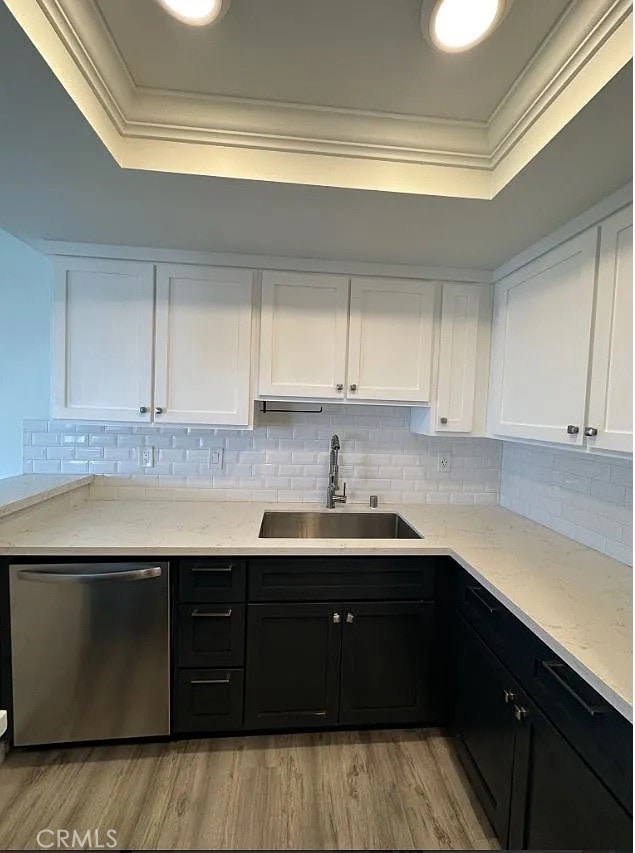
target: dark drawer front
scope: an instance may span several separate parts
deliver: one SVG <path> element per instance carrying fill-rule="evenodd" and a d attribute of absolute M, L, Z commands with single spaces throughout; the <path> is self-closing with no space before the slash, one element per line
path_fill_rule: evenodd
<path fill-rule="evenodd" d="M 521 641 L 521 625 L 498 600 L 466 572 L 460 571 L 457 586 L 457 608 L 491 648 L 512 670 L 517 677 L 518 653 L 518 646 Z"/>
<path fill-rule="evenodd" d="M 178 609 L 177 641 L 178 665 L 184 667 L 214 667 L 221 666 L 242 667 L 244 663 L 245 635 L 245 604 L 220 605 L 201 604 L 199 605 L 180 605 Z"/>
<path fill-rule="evenodd" d="M 534 638 L 531 666 L 532 677 L 527 687 L 535 701 L 571 744 L 595 771 L 628 811 L 632 813 L 632 725 L 566 664 L 538 639 Z"/>
<path fill-rule="evenodd" d="M 174 708 L 174 729 L 176 733 L 223 731 L 235 730 L 242 727 L 243 707 L 243 688 L 244 678 L 242 669 L 201 669 L 197 670 L 178 671 L 176 681 L 176 690 Z"/>
<path fill-rule="evenodd" d="M 246 589 L 246 565 L 244 560 L 227 559 L 209 559 L 181 560 L 179 568 L 179 597 L 181 602 L 237 602 L 244 601 Z"/>
<path fill-rule="evenodd" d="M 352 600 L 429 599 L 434 598 L 435 570 L 435 561 L 409 557 L 379 558 L 353 557 L 349 558 L 329 557 L 306 557 L 302 558 L 265 558 L 251 560 L 249 566 L 249 601 L 326 601 L 344 598 Z"/>

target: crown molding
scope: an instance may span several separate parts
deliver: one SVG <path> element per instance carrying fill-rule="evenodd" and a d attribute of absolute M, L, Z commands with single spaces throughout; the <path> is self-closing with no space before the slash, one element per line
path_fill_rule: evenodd
<path fill-rule="evenodd" d="M 258 180 L 485 199 L 493 198 L 632 57 L 630 29 L 632 0 L 573 0 L 550 34 L 486 123 L 212 95 L 137 87 L 94 0 L 4 0 L 11 11 L 120 166 L 130 168 Z"/>

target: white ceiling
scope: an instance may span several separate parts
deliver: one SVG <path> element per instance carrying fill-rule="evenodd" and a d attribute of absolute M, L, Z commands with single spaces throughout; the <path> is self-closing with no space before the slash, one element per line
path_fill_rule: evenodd
<path fill-rule="evenodd" d="M 632 179 L 632 83 L 630 66 L 618 74 L 494 200 L 471 200 L 235 180 L 120 169 L 5 7 L 0 3 L 0 227 L 29 240 L 55 240 L 386 263 L 492 269 Z"/>
<path fill-rule="evenodd" d="M 123 168 L 309 185 L 492 200 L 632 58 L 632 0 L 516 0 L 493 36 L 465 54 L 440 55 L 425 41 L 419 26 L 420 0 L 234 0 L 221 22 L 209 28 L 190 28 L 172 19 L 152 0 L 3 0 L 116 161 Z M 435 0 L 423 0 L 428 9 Z"/>
<path fill-rule="evenodd" d="M 216 27 L 186 27 L 174 19 L 154 0 L 97 0 L 98 6 L 136 86 L 241 97 L 464 120 L 487 121 L 571 0 L 517 0 L 494 36 L 467 53 L 455 55 L 442 54 L 423 39 L 419 23 L 422 0 L 322 0 L 313 3 L 300 0 L 234 0 L 228 12 Z"/>

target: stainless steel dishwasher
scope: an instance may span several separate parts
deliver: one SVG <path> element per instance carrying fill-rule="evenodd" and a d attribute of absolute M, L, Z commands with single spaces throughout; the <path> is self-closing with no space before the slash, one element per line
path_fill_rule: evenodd
<path fill-rule="evenodd" d="M 10 606 L 14 744 L 18 746 L 169 734 L 170 724 L 169 619 L 169 579 L 168 562 L 14 564 L 10 566 Z"/>

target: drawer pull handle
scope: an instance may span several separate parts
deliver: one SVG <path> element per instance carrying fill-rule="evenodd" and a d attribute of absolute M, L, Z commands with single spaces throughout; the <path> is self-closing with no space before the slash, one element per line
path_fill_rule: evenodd
<path fill-rule="evenodd" d="M 230 676 L 224 679 L 203 679 L 191 680 L 190 683 L 192 685 L 207 685 L 230 684 Z"/>
<path fill-rule="evenodd" d="M 490 616 L 497 612 L 500 608 L 489 603 L 482 595 L 483 589 L 478 586 L 468 586 L 466 589 L 466 597 L 468 593 L 487 611 Z"/>
<path fill-rule="evenodd" d="M 515 701 L 516 695 L 514 691 L 508 689 L 504 689 L 503 691 L 504 703 L 508 704 Z"/>
<path fill-rule="evenodd" d="M 543 661 L 541 663 L 543 667 L 552 678 L 591 716 L 601 715 L 607 712 L 608 706 L 603 704 L 593 705 L 588 704 L 573 688 L 560 673 L 566 672 L 565 665 L 557 661 Z"/>
<path fill-rule="evenodd" d="M 519 722 L 523 722 L 524 719 L 528 716 L 528 712 L 526 708 L 521 706 L 515 705 L 513 710 L 515 719 Z"/>
<path fill-rule="evenodd" d="M 192 617 L 201 618 L 227 618 L 231 617 L 232 613 L 232 609 L 228 609 L 223 611 L 202 611 L 195 608 L 192 612 Z"/>
<path fill-rule="evenodd" d="M 232 572 L 233 568 L 233 564 L 229 564 L 228 566 L 224 567 L 192 567 L 190 572 L 197 573 L 215 574 L 218 573 L 228 573 Z"/>

